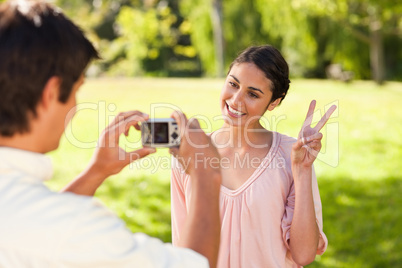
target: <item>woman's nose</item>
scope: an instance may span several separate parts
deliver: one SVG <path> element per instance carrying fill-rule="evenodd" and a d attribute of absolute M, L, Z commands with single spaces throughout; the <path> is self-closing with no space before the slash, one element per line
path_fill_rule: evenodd
<path fill-rule="evenodd" d="M 238 90 L 232 97 L 233 105 L 240 106 L 242 105 L 243 99 L 243 92 L 240 90 Z"/>

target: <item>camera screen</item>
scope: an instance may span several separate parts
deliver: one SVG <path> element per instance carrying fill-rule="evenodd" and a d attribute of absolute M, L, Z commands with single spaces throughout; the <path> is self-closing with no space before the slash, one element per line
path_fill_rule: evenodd
<path fill-rule="evenodd" d="M 151 131 L 153 138 L 153 142 L 156 143 L 168 143 L 169 141 L 168 137 L 169 135 L 168 123 L 154 123 L 152 124 L 151 125 Z"/>

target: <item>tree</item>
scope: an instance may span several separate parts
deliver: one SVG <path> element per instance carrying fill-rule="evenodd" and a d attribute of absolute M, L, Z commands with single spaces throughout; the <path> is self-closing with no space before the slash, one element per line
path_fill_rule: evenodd
<path fill-rule="evenodd" d="M 195 48 L 200 58 L 204 72 L 208 75 L 214 75 L 217 73 L 215 52 L 214 48 L 213 33 L 212 21 L 210 16 L 211 12 L 211 0 L 182 0 L 179 4 L 180 10 L 183 15 L 188 23 L 191 38 L 191 42 Z"/>
<path fill-rule="evenodd" d="M 282 52 L 290 65 L 292 76 L 315 77 L 324 77 L 327 63 L 340 63 L 348 70 L 353 71 L 358 79 L 372 78 L 380 84 L 386 78 L 401 78 L 402 68 L 402 17 L 402 2 L 395 0 L 257 0 L 250 1 L 238 0 L 70 0 L 57 0 L 56 4 L 61 6 L 86 32 L 102 52 L 104 59 L 102 69 L 110 73 L 122 75 L 146 74 L 157 75 L 197 75 L 222 76 L 227 67 L 240 51 L 251 45 L 272 44 Z"/>
<path fill-rule="evenodd" d="M 302 11 L 298 1 L 288 0 L 273 0 L 269 1 L 263 0 L 256 0 L 256 6 L 261 15 L 262 25 L 262 31 L 276 40 L 275 45 L 284 55 L 290 67 L 292 76 L 305 76 L 306 70 L 313 69 L 316 65 L 316 60 L 317 44 L 309 28 L 308 18 L 308 14 Z"/>
<path fill-rule="evenodd" d="M 225 69 L 237 55 L 242 50 L 251 45 L 255 45 L 269 43 L 275 43 L 275 40 L 268 34 L 261 32 L 261 16 L 255 6 L 255 1 L 233 0 L 210 0 L 206 1 L 198 0 L 182 0 L 180 3 L 180 9 L 182 13 L 187 19 L 191 27 L 191 40 L 199 55 L 203 65 L 206 75 L 221 76 L 225 72 L 221 69 Z"/>
<path fill-rule="evenodd" d="M 211 17 L 213 29 L 214 37 L 214 42 L 216 62 L 216 70 L 217 70 L 216 74 L 219 78 L 224 76 L 224 47 L 223 24 L 222 0 L 212 0 L 212 12 Z"/>
<path fill-rule="evenodd" d="M 116 20 L 118 27 L 118 33 L 119 37 L 115 39 L 112 45 L 116 47 L 108 51 L 115 54 L 109 54 L 110 58 L 117 60 L 112 67 L 112 72 L 122 75 L 138 75 L 143 74 L 144 69 L 142 63 L 147 57 L 152 60 L 160 57 L 160 51 L 163 46 L 174 46 L 177 42 L 177 37 L 170 29 L 171 25 L 176 21 L 176 16 L 172 15 L 169 8 L 165 6 L 159 9 L 152 8 L 144 10 L 126 6 L 121 8 Z M 123 53 L 124 57 L 120 57 Z"/>
<path fill-rule="evenodd" d="M 372 0 L 338 0 L 334 1 L 320 0 L 301 0 L 305 12 L 312 16 L 327 17 L 340 26 L 348 33 L 353 36 L 352 40 L 343 37 L 344 42 L 353 42 L 353 39 L 358 40 L 369 47 L 369 54 L 371 69 L 371 75 L 373 80 L 380 84 L 384 82 L 385 77 L 384 54 L 384 35 L 402 35 L 402 2 L 393 0 L 384 0 L 380 1 Z M 362 51 L 358 48 L 353 52 L 358 53 Z"/>

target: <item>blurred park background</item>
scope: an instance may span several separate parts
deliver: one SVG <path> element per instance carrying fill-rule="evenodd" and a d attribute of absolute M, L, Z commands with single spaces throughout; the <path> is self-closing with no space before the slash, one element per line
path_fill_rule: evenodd
<path fill-rule="evenodd" d="M 327 78 L 326 71 L 331 64 L 339 64 L 344 71 L 351 72 L 354 79 L 372 79 L 380 83 L 386 80 L 402 80 L 402 2 L 398 0 L 215 0 L 54 0 L 73 20 L 79 24 L 102 52 L 103 60 L 95 64 L 89 71 L 89 75 L 127 76 L 198 77 L 223 77 L 228 66 L 238 53 L 248 46 L 268 43 L 278 48 L 284 55 L 290 66 L 292 77 L 317 78 Z"/>
<path fill-rule="evenodd" d="M 317 99 L 317 118 L 332 104 L 338 104 L 338 109 L 324 129 L 324 149 L 315 164 L 323 207 L 324 230 L 330 240 L 327 252 L 308 267 L 402 267 L 402 160 L 402 15 L 402 1 L 395 0 L 161 0 L 55 0 L 57 5 L 80 26 L 101 52 L 103 59 L 93 64 L 88 70 L 87 81 L 78 94 L 79 104 L 77 114 L 67 128 L 59 149 L 51 154 L 55 169 L 55 179 L 47 184 L 57 191 L 80 172 L 89 161 L 100 132 L 118 112 L 137 109 L 157 117 L 169 117 L 173 107 L 179 108 L 190 117 L 195 116 L 201 119 L 204 129 L 209 132 L 219 128 L 222 122 L 213 118 L 220 115 L 219 94 L 229 65 L 239 52 L 250 45 L 271 44 L 278 48 L 289 63 L 292 83 L 289 94 L 278 109 L 265 115 L 269 129 L 296 137 L 311 99 Z M 122 173 L 107 180 L 95 195 L 128 223 L 128 227 L 135 232 L 144 232 L 170 242 L 170 164 L 167 149 L 159 149 L 157 153 L 126 168 Z M 140 146 L 139 133 L 132 130 L 128 138 L 122 140 L 121 146 L 130 150 Z"/>

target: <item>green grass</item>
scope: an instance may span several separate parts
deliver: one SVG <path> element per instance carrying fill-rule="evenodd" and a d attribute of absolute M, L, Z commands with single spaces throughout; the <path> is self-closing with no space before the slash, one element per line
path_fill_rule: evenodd
<path fill-rule="evenodd" d="M 370 82 L 355 81 L 349 84 L 320 80 L 294 80 L 288 95 L 281 105 L 272 113 L 267 113 L 266 118 L 270 129 L 292 136 L 297 136 L 311 99 L 317 99 L 315 120 L 333 103 L 338 104 L 338 109 L 324 129 L 323 152 L 315 163 L 323 207 L 324 230 L 329 240 L 327 252 L 308 267 L 393 267 L 402 266 L 402 236 L 399 229 L 402 224 L 401 199 L 402 185 L 402 123 L 402 83 L 392 82 L 380 87 Z M 121 111 L 137 109 L 157 117 L 168 117 L 173 109 L 156 103 L 166 103 L 181 109 L 190 117 L 195 116 L 201 119 L 202 125 L 208 132 L 217 129 L 223 122 L 215 117 L 220 115 L 219 100 L 220 89 L 223 83 L 223 79 L 89 79 L 78 94 L 79 109 L 69 128 L 70 132 L 62 139 L 59 150 L 50 153 L 54 163 L 56 177 L 47 184 L 53 189 L 58 190 L 81 171 L 89 160 L 99 133 L 114 115 Z M 144 232 L 170 242 L 170 228 L 169 155 L 166 149 L 160 149 L 156 154 L 127 168 L 123 172 L 108 179 L 99 189 L 96 196 L 126 221 L 129 228 L 135 232 Z M 139 144 L 139 133 L 131 130 L 129 138 L 121 143 L 131 149 Z M 154 161 L 164 161 L 157 165 Z"/>

